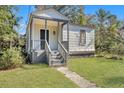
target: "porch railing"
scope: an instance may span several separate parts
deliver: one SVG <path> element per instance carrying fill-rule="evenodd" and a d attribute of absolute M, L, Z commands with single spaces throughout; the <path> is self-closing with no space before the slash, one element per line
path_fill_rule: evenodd
<path fill-rule="evenodd" d="M 41 50 L 45 49 L 45 40 L 33 40 L 34 45 L 33 43 L 34 47 L 34 50 Z"/>
<path fill-rule="evenodd" d="M 67 62 L 68 56 L 68 52 L 59 40 L 58 42 L 58 49 L 60 53 L 64 59 L 65 65 Z"/>
<path fill-rule="evenodd" d="M 45 48 L 47 61 L 50 67 L 52 65 L 51 62 L 51 50 L 49 45 L 46 39 L 45 42 Z"/>

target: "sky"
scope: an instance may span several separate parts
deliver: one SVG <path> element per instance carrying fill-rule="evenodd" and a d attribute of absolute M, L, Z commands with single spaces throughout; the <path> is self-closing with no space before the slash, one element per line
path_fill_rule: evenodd
<path fill-rule="evenodd" d="M 22 18 L 19 22 L 20 27 L 18 28 L 18 32 L 21 34 L 25 34 L 27 25 L 29 19 L 29 15 L 33 10 L 34 12 L 34 6 L 26 5 L 19 5 L 21 6 L 17 6 L 19 10 L 18 11 L 17 15 L 18 17 L 22 17 Z"/>
<path fill-rule="evenodd" d="M 93 15 L 97 12 L 96 11 L 101 8 L 111 12 L 111 13 L 116 15 L 118 18 L 118 19 L 123 20 L 124 20 L 124 11 L 123 13 L 124 9 L 124 5 L 84 5 L 84 10 L 85 14 L 92 15 Z M 20 24 L 20 28 L 19 26 L 18 30 L 20 34 L 25 34 L 26 30 L 27 23 L 29 18 L 29 14 L 33 11 L 35 10 L 34 6 L 26 5 L 22 6 L 21 4 L 21 6 L 17 6 L 19 9 L 17 16 L 23 17 L 22 18 L 19 24 Z"/>

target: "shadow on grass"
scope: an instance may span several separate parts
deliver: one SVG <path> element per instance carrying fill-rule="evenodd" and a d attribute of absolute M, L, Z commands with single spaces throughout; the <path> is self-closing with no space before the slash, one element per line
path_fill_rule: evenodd
<path fill-rule="evenodd" d="M 124 77 L 112 77 L 110 78 L 106 78 L 105 83 L 107 85 L 113 86 L 114 87 L 118 87 L 116 88 L 120 87 L 124 87 Z"/>

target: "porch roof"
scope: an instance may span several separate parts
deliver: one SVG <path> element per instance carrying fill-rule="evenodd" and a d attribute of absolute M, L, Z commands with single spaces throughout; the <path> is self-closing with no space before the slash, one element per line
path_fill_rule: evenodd
<path fill-rule="evenodd" d="M 42 11 L 38 11 L 32 12 L 31 16 L 34 18 L 43 19 L 57 21 L 67 22 L 70 20 L 68 18 L 60 13 L 54 9 L 49 9 Z"/>

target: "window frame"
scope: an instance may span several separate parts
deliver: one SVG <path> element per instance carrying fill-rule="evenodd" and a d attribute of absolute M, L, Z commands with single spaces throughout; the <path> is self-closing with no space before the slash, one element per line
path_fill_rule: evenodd
<path fill-rule="evenodd" d="M 82 46 L 86 45 L 86 30 L 81 29 L 79 35 L 80 35 L 79 38 L 79 45 Z"/>

